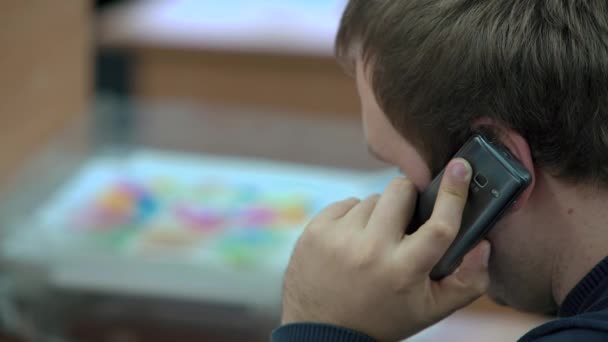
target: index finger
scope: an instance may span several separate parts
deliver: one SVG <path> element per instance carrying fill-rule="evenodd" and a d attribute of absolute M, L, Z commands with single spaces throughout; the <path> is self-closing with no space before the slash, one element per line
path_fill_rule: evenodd
<path fill-rule="evenodd" d="M 381 196 L 375 208 L 370 217 L 366 231 L 370 234 L 375 234 L 380 237 L 385 241 L 400 241 L 404 234 L 405 228 L 411 220 L 415 209 L 417 192 L 413 183 L 406 179 L 400 178 L 392 181 Z"/>
<path fill-rule="evenodd" d="M 410 239 L 403 241 L 408 244 L 409 253 L 417 254 L 416 257 L 420 262 L 420 266 L 430 270 L 445 253 L 457 235 L 461 225 L 462 215 L 468 196 L 468 191 L 472 173 L 472 169 L 469 163 L 460 157 L 451 161 L 446 168 L 441 183 L 431 217 L 427 222 L 423 224 L 416 234 L 411 235 Z"/>

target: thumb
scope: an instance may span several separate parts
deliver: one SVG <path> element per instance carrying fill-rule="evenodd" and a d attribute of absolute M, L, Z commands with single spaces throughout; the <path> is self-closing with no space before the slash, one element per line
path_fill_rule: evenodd
<path fill-rule="evenodd" d="M 465 256 L 459 268 L 451 275 L 445 278 L 439 282 L 439 296 L 438 300 L 441 306 L 447 310 L 456 310 L 469 304 L 485 293 L 489 285 L 488 263 L 491 250 L 491 246 L 488 241 L 483 240 Z"/>

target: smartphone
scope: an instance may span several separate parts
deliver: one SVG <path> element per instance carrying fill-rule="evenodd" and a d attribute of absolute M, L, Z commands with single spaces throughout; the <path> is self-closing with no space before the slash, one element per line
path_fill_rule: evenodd
<path fill-rule="evenodd" d="M 473 172 L 467 201 L 463 213 L 461 226 L 455 240 L 432 270 L 430 277 L 434 280 L 439 280 L 451 274 L 460 264 L 464 256 L 482 240 L 500 218 L 517 199 L 530 183 L 531 175 L 523 165 L 504 147 L 498 144 L 491 142 L 481 134 L 474 134 L 454 156 L 466 159 L 472 167 Z M 413 222 L 406 233 L 412 234 L 417 227 L 427 221 L 431 216 L 445 168 L 419 196 Z"/>

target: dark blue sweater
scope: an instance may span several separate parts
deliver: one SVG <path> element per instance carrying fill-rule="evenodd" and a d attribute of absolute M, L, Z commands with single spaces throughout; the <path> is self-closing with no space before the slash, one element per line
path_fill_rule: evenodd
<path fill-rule="evenodd" d="M 587 274 L 567 296 L 559 312 L 559 318 L 535 328 L 522 337 L 518 342 L 568 342 L 572 341 L 585 342 L 608 341 L 608 258 L 606 258 Z M 299 323 L 284 326 L 276 330 L 272 335 L 272 342 L 302 342 L 306 341 L 325 342 L 375 342 L 373 339 L 361 333 L 335 326 L 321 324 Z"/>

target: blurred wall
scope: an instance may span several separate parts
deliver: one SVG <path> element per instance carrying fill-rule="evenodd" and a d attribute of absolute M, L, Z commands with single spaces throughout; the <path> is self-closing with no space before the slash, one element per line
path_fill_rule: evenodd
<path fill-rule="evenodd" d="M 135 92 L 137 96 L 150 99 L 185 99 L 192 100 L 205 104 L 228 105 L 236 105 L 248 108 L 269 108 L 320 115 L 329 114 L 358 118 L 359 104 L 354 81 L 345 74 L 332 57 L 287 55 L 270 55 L 249 53 L 196 51 L 139 48 L 138 63 L 135 73 Z"/>
<path fill-rule="evenodd" d="M 99 17 L 99 40 L 102 50 L 117 50 L 132 58 L 131 95 L 141 99 L 160 102 L 183 101 L 196 104 L 279 111 L 286 114 L 329 115 L 358 120 L 359 103 L 354 82 L 336 62 L 333 53 L 334 32 L 342 7 L 334 0 L 328 1 L 329 5 L 320 6 L 314 2 L 298 1 L 278 6 L 278 2 L 232 1 L 220 2 L 189 0 L 180 1 L 161 0 L 119 3 L 106 9 Z M 301 13 L 295 10 L 286 11 L 290 8 L 310 8 Z M 275 7 L 286 9 L 284 19 L 280 14 Z M 260 3 L 253 10 L 251 3 Z"/>
<path fill-rule="evenodd" d="M 0 181 L 4 181 L 17 170 L 18 166 L 47 141 L 71 118 L 82 113 L 86 110 L 91 91 L 90 82 L 91 26 L 92 4 L 85 0 L 33 0 L 29 1 L 17 0 L 3 0 L 0 6 L 0 21 L 2 29 L 0 33 L 0 44 L 2 51 L 0 55 Z"/>

